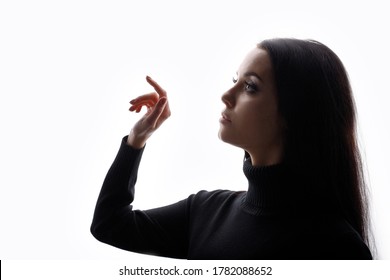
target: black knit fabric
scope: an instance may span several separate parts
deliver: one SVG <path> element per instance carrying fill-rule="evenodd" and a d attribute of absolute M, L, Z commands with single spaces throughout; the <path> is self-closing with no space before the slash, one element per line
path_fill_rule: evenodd
<path fill-rule="evenodd" d="M 91 228 L 91 232 L 98 240 L 125 250 L 175 258 L 200 259 L 335 259 L 372 259 L 371 254 L 359 235 L 346 221 L 330 210 L 328 215 L 316 215 L 308 209 L 299 179 L 283 165 L 260 167 L 254 167 L 249 160 L 244 161 L 243 169 L 248 181 L 248 190 L 240 192 L 224 190 L 202 191 L 172 205 L 144 211 L 133 210 L 131 204 L 134 198 L 134 188 L 137 178 L 137 173 L 143 150 L 137 150 L 126 145 L 126 138 L 124 138 L 116 158 L 106 176 L 97 203 Z"/>

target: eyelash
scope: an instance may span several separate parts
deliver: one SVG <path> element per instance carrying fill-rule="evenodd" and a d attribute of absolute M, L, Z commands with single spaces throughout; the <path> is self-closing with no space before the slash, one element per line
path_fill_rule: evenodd
<path fill-rule="evenodd" d="M 245 90 L 251 93 L 253 93 L 257 91 L 257 86 L 252 82 L 245 81 Z M 237 83 L 238 79 L 235 77 L 232 78 L 233 83 Z"/>
<path fill-rule="evenodd" d="M 245 81 L 245 90 L 246 90 L 251 93 L 253 93 L 257 91 L 257 87 L 254 83 Z"/>

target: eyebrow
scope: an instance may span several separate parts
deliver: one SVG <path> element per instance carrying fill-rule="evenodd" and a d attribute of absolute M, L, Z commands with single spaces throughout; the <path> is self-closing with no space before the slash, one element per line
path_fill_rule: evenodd
<path fill-rule="evenodd" d="M 244 75 L 244 77 L 253 76 L 257 77 L 260 81 L 265 82 L 263 80 L 257 73 L 253 72 L 246 72 Z"/>

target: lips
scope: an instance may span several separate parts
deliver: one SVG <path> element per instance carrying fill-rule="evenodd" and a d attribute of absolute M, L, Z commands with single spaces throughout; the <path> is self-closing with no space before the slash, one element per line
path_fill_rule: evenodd
<path fill-rule="evenodd" d="M 229 116 L 225 113 L 224 112 L 220 115 L 222 115 L 222 120 L 226 122 L 231 122 L 231 120 Z"/>

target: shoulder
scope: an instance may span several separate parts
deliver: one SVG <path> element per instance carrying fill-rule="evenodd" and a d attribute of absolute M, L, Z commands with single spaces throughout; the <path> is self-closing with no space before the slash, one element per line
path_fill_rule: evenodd
<path fill-rule="evenodd" d="M 233 199 L 240 195 L 244 193 L 244 191 L 235 191 L 219 189 L 217 190 L 209 191 L 203 190 L 191 196 L 193 200 L 198 202 L 201 203 L 207 203 L 213 201 L 213 202 L 218 201 L 223 201 L 227 199 Z"/>
<path fill-rule="evenodd" d="M 191 203 L 192 207 L 201 207 L 203 208 L 219 206 L 222 204 L 228 204 L 232 203 L 240 198 L 246 192 L 242 191 L 236 191 L 217 189 L 219 190 L 210 191 L 202 190 L 197 193 L 190 196 L 189 199 Z"/>

